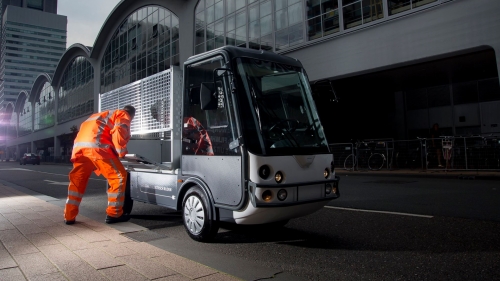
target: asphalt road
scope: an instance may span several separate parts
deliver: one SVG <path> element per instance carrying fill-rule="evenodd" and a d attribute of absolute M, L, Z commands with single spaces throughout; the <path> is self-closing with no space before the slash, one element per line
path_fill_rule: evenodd
<path fill-rule="evenodd" d="M 201 243 L 191 240 L 185 232 L 180 214 L 164 208 L 135 202 L 131 222 L 149 229 L 144 241 L 247 280 L 263 280 L 274 276 L 274 280 L 500 280 L 500 191 L 499 180 L 468 180 L 414 177 L 374 176 L 341 176 L 341 198 L 333 201 L 325 208 L 311 215 L 292 220 L 282 229 L 274 230 L 252 227 L 239 227 L 224 225 L 213 243 Z M 0 182 L 24 187 L 61 200 L 52 202 L 62 206 L 66 197 L 69 166 L 52 165 L 20 166 L 16 163 L 0 162 Z M 103 220 L 106 203 L 105 182 L 103 178 L 93 177 L 90 181 L 81 208 L 81 213 Z"/>

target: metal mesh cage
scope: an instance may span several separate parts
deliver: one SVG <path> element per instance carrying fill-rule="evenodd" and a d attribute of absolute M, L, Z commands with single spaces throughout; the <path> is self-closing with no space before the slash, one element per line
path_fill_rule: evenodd
<path fill-rule="evenodd" d="M 136 115 L 131 125 L 131 131 L 132 135 L 139 135 L 163 132 L 171 130 L 170 114 L 171 102 L 171 93 L 172 89 L 171 84 L 173 68 L 148 77 L 106 93 L 101 94 L 100 99 L 100 111 L 120 109 L 129 104 L 136 108 Z"/>

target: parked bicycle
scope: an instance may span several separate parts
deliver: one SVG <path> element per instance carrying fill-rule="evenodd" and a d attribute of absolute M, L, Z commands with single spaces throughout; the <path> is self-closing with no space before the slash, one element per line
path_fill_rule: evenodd
<path fill-rule="evenodd" d="M 448 169 L 453 167 L 453 159 L 452 161 L 453 153 L 453 147 L 454 137 L 452 136 L 439 136 L 443 138 L 441 141 L 442 143 L 442 148 L 443 158 L 445 161 L 445 169 Z"/>
<path fill-rule="evenodd" d="M 376 152 L 375 149 L 385 145 L 385 142 L 365 141 L 357 141 L 355 144 L 355 148 L 352 154 L 350 154 L 345 158 L 344 163 L 344 169 L 349 170 L 359 169 L 359 166 L 365 166 L 372 170 L 379 170 L 383 167 L 387 160 L 385 154 Z"/>
<path fill-rule="evenodd" d="M 395 151 L 394 160 L 394 167 L 392 164 L 390 168 L 403 169 L 408 168 L 410 169 L 423 168 L 422 161 L 425 156 L 426 139 L 424 138 L 417 137 L 418 142 L 416 141 L 410 141 L 400 142 L 397 147 Z"/>

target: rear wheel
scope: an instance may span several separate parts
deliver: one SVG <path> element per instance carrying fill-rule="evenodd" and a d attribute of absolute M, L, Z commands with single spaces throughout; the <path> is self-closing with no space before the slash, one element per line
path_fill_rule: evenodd
<path fill-rule="evenodd" d="M 192 239 L 202 242 L 206 242 L 212 240 L 216 235 L 219 228 L 219 224 L 217 220 L 210 217 L 209 209 L 211 206 L 208 199 L 199 186 L 192 186 L 187 192 L 184 198 L 182 206 L 183 217 L 183 221 L 186 231 Z"/>
<path fill-rule="evenodd" d="M 368 164 L 370 169 L 373 170 L 380 170 L 383 166 L 385 163 L 385 156 L 382 154 L 378 153 L 374 153 L 369 157 Z"/>
<path fill-rule="evenodd" d="M 128 174 L 127 179 L 127 181 L 125 195 L 123 209 L 123 213 L 126 214 L 130 214 L 132 210 L 134 201 L 133 201 L 131 197 L 130 184 L 130 174 Z"/>
<path fill-rule="evenodd" d="M 344 162 L 344 169 L 349 170 L 353 170 L 355 162 L 354 164 L 354 154 L 351 154 L 347 156 Z"/>

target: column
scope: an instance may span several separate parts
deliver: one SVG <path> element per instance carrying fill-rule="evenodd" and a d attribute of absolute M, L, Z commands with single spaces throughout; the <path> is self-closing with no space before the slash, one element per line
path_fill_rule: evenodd
<path fill-rule="evenodd" d="M 56 162 L 56 159 L 60 159 L 61 153 L 60 148 L 60 144 L 61 146 L 60 140 L 58 136 L 54 136 L 54 154 L 53 156 L 54 160 L 52 161 Z"/>

